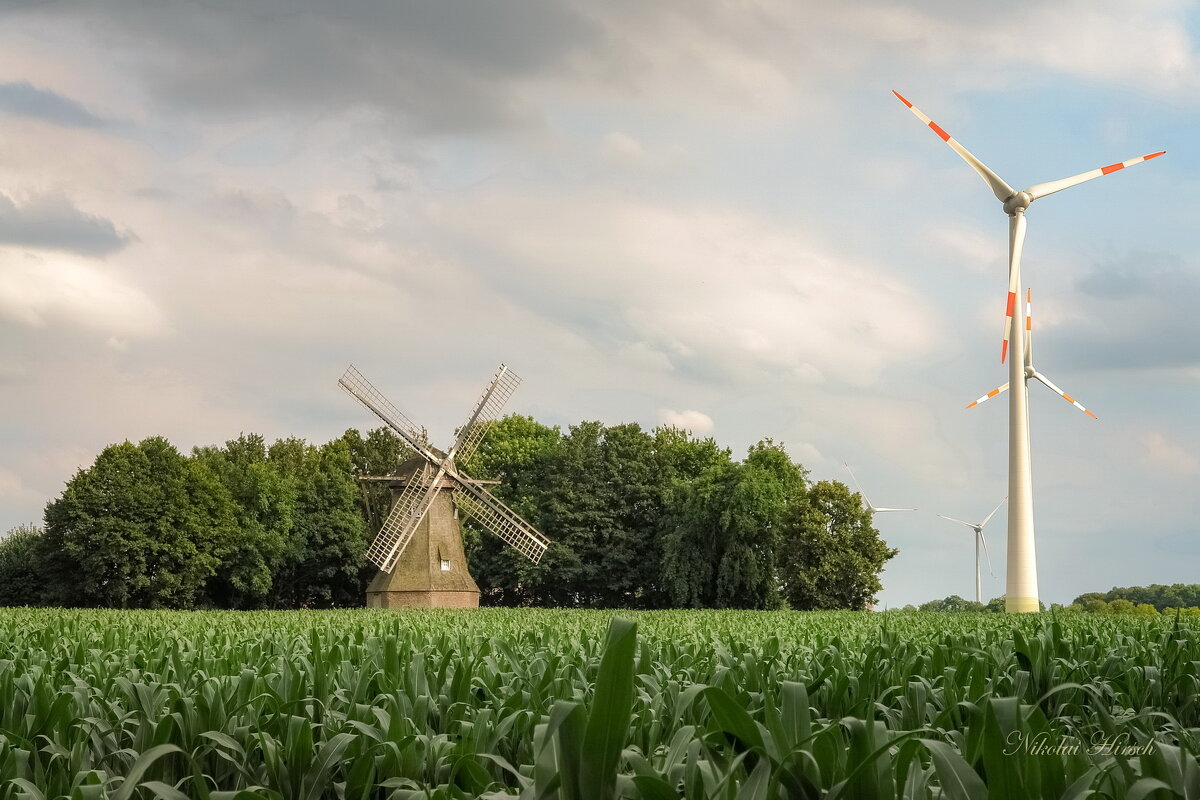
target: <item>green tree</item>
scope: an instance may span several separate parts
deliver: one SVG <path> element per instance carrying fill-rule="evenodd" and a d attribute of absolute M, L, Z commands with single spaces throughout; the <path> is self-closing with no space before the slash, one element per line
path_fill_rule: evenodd
<path fill-rule="evenodd" d="M 821 481 L 810 487 L 803 502 L 796 506 L 783 527 L 781 578 L 784 594 L 792 608 L 800 610 L 835 609 L 862 609 L 871 604 L 882 587 L 878 577 L 885 563 L 897 554 L 898 550 L 888 547 L 874 527 L 871 513 L 845 485 L 839 482 Z"/>
<path fill-rule="evenodd" d="M 340 438 L 319 447 L 307 445 L 303 440 L 292 438 L 275 442 L 268 450 L 268 461 L 296 486 L 295 514 L 287 547 L 280 565 L 273 577 L 273 601 L 276 606 L 314 608 L 356 606 L 364 602 L 363 555 L 365 547 L 365 524 L 361 513 L 358 489 L 355 484 L 349 446 Z"/>
<path fill-rule="evenodd" d="M 44 559 L 43 532 L 41 528 L 32 524 L 22 524 L 8 531 L 0 541 L 0 606 L 35 606 L 44 603 Z"/>
<path fill-rule="evenodd" d="M 136 445 L 126 442 L 105 448 L 91 468 L 79 471 L 68 483 L 62 495 L 48 505 L 45 514 L 50 589 L 56 601 L 64 604 L 121 607 L 192 607 L 202 600 L 204 586 L 229 552 L 236 533 L 235 505 L 226 488 L 204 463 L 185 458 L 162 437 L 151 437 Z"/>
<path fill-rule="evenodd" d="M 775 608 L 781 603 L 777 565 L 781 528 L 789 511 L 803 502 L 805 471 L 791 461 L 782 447 L 766 439 L 751 448 L 744 463 L 712 463 L 689 485 L 675 496 L 675 504 L 666 521 L 667 530 L 663 542 L 663 581 L 673 603 L 684 607 Z"/>
<path fill-rule="evenodd" d="M 952 595 L 941 600 L 934 600 L 920 605 L 918 610 L 925 612 L 983 612 L 988 610 L 987 606 L 979 602 L 967 600 L 957 595 Z"/>
<path fill-rule="evenodd" d="M 231 545 L 230 551 L 207 586 L 207 594 L 211 603 L 220 607 L 247 609 L 264 607 L 270 604 L 274 573 L 280 568 L 288 549 L 296 506 L 296 487 L 267 458 L 267 450 L 263 438 L 256 434 L 242 434 L 238 439 L 227 441 L 224 448 L 212 447 L 195 448 L 193 458 L 205 465 L 217 476 L 235 502 L 235 515 L 238 532 Z"/>
<path fill-rule="evenodd" d="M 491 424 L 473 455 L 459 466 L 474 479 L 500 481 L 500 485 L 486 487 L 514 511 L 553 539 L 558 536 L 544 529 L 545 519 L 540 507 L 549 489 L 550 461 L 560 444 L 562 436 L 558 428 L 545 426 L 526 416 L 509 415 Z M 552 544 L 551 550 L 538 565 L 534 565 L 493 534 L 481 531 L 468 517 L 464 522 L 464 542 L 468 566 L 482 593 L 481 602 L 490 605 L 521 606 L 543 601 L 542 588 L 559 562 L 568 557 L 561 542 Z"/>
<path fill-rule="evenodd" d="M 394 474 L 402 463 L 416 454 L 389 428 L 381 427 L 371 430 L 365 438 L 355 429 L 348 429 L 341 438 L 349 448 L 353 474 L 356 478 L 385 476 Z M 392 489 L 386 482 L 358 481 L 358 487 L 368 538 L 373 538 L 382 525 L 390 510 L 392 501 Z"/>

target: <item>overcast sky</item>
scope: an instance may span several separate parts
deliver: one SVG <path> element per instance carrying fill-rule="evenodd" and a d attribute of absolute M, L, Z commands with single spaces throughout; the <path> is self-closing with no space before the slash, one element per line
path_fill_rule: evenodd
<path fill-rule="evenodd" d="M 1196 6 L 1181 0 L 1040 2 L 706 2 L 398 1 L 13 2 L 0 12 L 0 531 L 40 518 L 45 504 L 108 443 L 163 434 L 184 452 L 251 432 L 323 442 L 372 421 L 335 383 L 352 361 L 440 443 L 448 440 L 501 360 L 525 379 L 508 408 L 563 427 L 584 420 L 682 424 L 743 454 L 759 438 L 774 437 L 818 479 L 845 479 L 849 461 L 875 504 L 918 506 L 918 513 L 880 515 L 876 525 L 900 554 L 887 566 L 881 600 L 892 606 L 974 591 L 972 533 L 934 514 L 979 520 L 1006 494 L 1007 403 L 1001 398 L 967 412 L 965 404 L 1008 379 L 999 357 L 1006 284 L 1007 218 L 983 182 L 890 94 L 896 88 L 1014 186 L 1028 186 L 1164 149 L 1168 156 L 1041 200 L 1030 212 L 1024 275 L 1034 293 L 1036 366 L 1100 417 L 1094 422 L 1037 384 L 1030 388 L 1039 579 L 1047 603 L 1118 585 L 1200 581 L 1196 483 L 1200 473 L 1200 277 L 1196 135 L 1200 85 Z M 1005 514 L 987 527 L 996 578 L 984 577 L 987 598 L 1003 593 Z"/>

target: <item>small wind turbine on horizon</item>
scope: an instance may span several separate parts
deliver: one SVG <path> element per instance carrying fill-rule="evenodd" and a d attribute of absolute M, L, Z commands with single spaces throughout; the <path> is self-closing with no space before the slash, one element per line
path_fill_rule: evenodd
<path fill-rule="evenodd" d="M 976 602 L 982 603 L 981 576 L 979 555 L 981 544 L 989 566 L 989 574 L 995 577 L 983 533 L 983 529 L 1007 498 L 1004 498 L 980 523 L 971 523 L 941 514 L 936 515 L 971 528 L 975 533 L 975 566 L 976 588 Z"/>
<path fill-rule="evenodd" d="M 1025 212 L 1034 201 L 1057 192 L 1163 155 L 1163 150 L 1059 180 L 1036 184 L 1022 191 L 1015 190 L 903 96 L 893 90 L 897 98 L 966 162 L 987 184 L 1009 217 L 1009 275 L 1005 325 L 1001 362 L 1005 361 L 1011 340 L 1014 358 L 1009 361 L 1009 386 L 1021 388 L 1009 392 L 1009 499 L 1006 592 L 1006 612 L 1039 611 L 1032 494 L 1032 475 L 1028 413 L 1027 380 L 1036 378 L 1054 390 L 1059 390 L 1026 366 L 1026 342 L 1023 327 L 1011 323 L 1021 284 L 1020 266 L 1026 227 Z"/>
<path fill-rule="evenodd" d="M 912 511 L 916 511 L 916 508 L 900 508 L 876 507 L 871 504 L 867 496 L 857 481 L 847 462 L 843 462 L 861 496 L 866 507 L 874 513 Z"/>

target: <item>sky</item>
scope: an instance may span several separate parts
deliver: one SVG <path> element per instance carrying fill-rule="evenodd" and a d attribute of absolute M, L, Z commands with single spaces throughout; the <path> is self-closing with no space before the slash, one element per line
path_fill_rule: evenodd
<path fill-rule="evenodd" d="M 1023 275 L 1033 292 L 1036 367 L 1098 415 L 1093 421 L 1035 383 L 1030 396 L 1039 587 L 1045 603 L 1125 585 L 1200 581 L 1196 483 L 1200 473 L 1199 158 L 1194 143 L 1200 100 L 1200 14 L 1182 0 L 1056 2 L 868 2 L 717 1 L 312 2 L 14 0 L 0 10 L 0 531 L 41 518 L 45 504 L 107 444 L 164 434 L 183 452 L 250 432 L 322 442 L 374 423 L 335 383 L 352 362 L 438 442 L 448 441 L 501 361 L 525 379 L 507 409 L 564 428 L 584 420 L 680 425 L 743 453 L 760 438 L 774 438 L 817 479 L 847 480 L 847 461 L 876 505 L 918 507 L 917 513 L 878 515 L 876 525 L 899 554 L 885 568 L 881 606 L 974 593 L 973 533 L 935 514 L 979 521 L 1007 494 L 1007 403 L 1001 398 L 967 411 L 964 405 L 1008 379 L 999 357 L 1007 279 L 1007 218 L 982 180 L 890 94 L 897 89 L 1014 187 L 1057 179 L 1163 149 L 1167 156 L 1042 199 L 1029 211 Z M 984 573 L 984 599 L 1004 593 L 1005 509 L 986 528 L 995 577 Z"/>

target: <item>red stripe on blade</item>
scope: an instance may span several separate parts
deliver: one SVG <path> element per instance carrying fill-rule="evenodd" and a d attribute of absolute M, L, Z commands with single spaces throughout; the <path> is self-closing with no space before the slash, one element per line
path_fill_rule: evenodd
<path fill-rule="evenodd" d="M 1002 364 L 1005 361 L 1008 347 L 1008 341 L 1009 340 L 1005 339 L 1002 344 Z"/>
<path fill-rule="evenodd" d="M 1101 171 L 1103 175 L 1106 175 L 1124 168 L 1124 163 L 1118 163 L 1109 166 L 1103 167 Z"/>
<path fill-rule="evenodd" d="M 904 97 L 894 90 L 892 90 L 894 95 L 903 103 L 908 107 L 911 108 L 912 104 Z"/>
<path fill-rule="evenodd" d="M 1014 292 L 1009 292 L 1008 296 L 1006 312 L 1006 316 L 1012 317 L 1014 309 L 1015 299 L 1016 296 Z"/>
<path fill-rule="evenodd" d="M 1144 160 L 1147 160 L 1158 157 L 1165 154 L 1166 151 L 1161 151 L 1155 153 L 1144 156 Z"/>
<path fill-rule="evenodd" d="M 945 141 L 947 141 L 951 138 L 949 134 L 940 127 L 934 122 L 931 121 L 928 126 L 936 133 Z"/>

